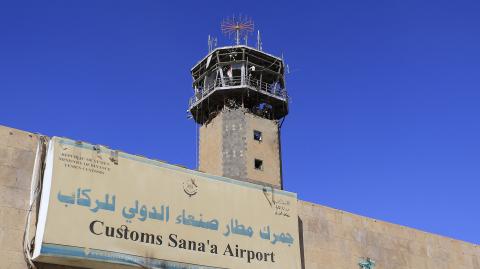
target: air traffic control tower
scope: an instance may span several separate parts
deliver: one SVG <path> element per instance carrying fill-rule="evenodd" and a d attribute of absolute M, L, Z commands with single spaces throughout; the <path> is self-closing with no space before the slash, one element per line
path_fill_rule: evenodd
<path fill-rule="evenodd" d="M 288 96 L 285 84 L 285 65 L 282 59 L 262 51 L 259 32 L 257 36 L 257 44 L 255 48 L 240 43 L 241 38 L 246 43 L 247 32 L 252 28 L 249 22 L 235 20 L 222 23 L 222 31 L 235 34 L 236 45 L 214 48 L 209 38 L 209 53 L 191 69 L 193 80 L 194 95 L 189 100 L 189 111 L 193 119 L 200 125 L 198 145 L 199 162 L 198 166 L 199 170 L 208 173 L 261 184 L 277 188 L 282 188 L 282 170 L 280 132 L 281 123 L 288 112 Z"/>

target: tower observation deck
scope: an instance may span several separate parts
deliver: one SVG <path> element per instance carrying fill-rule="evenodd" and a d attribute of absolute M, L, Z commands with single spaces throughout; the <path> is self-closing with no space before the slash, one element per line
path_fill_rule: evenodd
<path fill-rule="evenodd" d="M 275 120 L 281 119 L 288 114 L 288 97 L 284 77 L 285 67 L 282 59 L 245 45 L 238 45 L 216 48 L 195 65 L 191 70 L 193 81 L 194 94 L 189 101 L 189 111 L 196 122 L 202 124 L 210 120 L 221 110 L 225 107 L 242 107 L 254 114 L 268 119 Z"/>

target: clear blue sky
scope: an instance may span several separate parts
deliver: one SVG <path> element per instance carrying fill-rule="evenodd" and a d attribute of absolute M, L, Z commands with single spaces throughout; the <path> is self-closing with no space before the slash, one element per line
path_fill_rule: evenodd
<path fill-rule="evenodd" d="M 474 1 L 284 1 L 195 1 L 189 2 L 171 1 L 5 1 L 0 2 L 0 124 L 53 136 L 62 136 L 105 145 L 128 152 L 195 168 L 195 124 L 186 118 L 187 101 L 192 92 L 189 70 L 207 51 L 207 34 L 220 37 L 220 44 L 232 44 L 221 36 L 219 28 L 221 19 L 235 13 L 249 14 L 263 33 L 264 50 L 277 55 L 284 54 L 291 71 L 287 78 L 287 85 L 292 98 L 291 111 L 283 125 L 282 134 L 285 189 L 298 193 L 301 199 L 387 221 L 480 244 L 480 1 Z"/>

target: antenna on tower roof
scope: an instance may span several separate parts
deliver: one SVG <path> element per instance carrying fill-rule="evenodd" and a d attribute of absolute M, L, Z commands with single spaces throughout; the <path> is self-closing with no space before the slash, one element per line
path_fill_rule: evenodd
<path fill-rule="evenodd" d="M 260 33 L 260 30 L 258 30 L 257 33 L 257 50 L 262 51 L 262 45 Z"/>
<path fill-rule="evenodd" d="M 208 36 L 208 51 L 209 53 L 214 50 L 217 46 L 217 41 L 218 41 L 216 37 L 211 37 L 209 34 Z"/>
<path fill-rule="evenodd" d="M 252 19 L 246 17 L 242 17 L 241 15 L 237 17 L 233 16 L 225 19 L 221 22 L 221 30 L 224 34 L 230 36 L 235 35 L 235 39 L 236 45 L 240 45 L 240 41 L 243 37 L 247 42 L 247 35 L 254 31 L 254 23 Z"/>

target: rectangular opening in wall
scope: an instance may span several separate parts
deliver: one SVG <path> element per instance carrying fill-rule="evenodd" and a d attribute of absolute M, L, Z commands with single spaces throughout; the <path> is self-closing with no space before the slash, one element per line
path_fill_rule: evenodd
<path fill-rule="evenodd" d="M 258 131 L 259 130 L 254 130 L 253 135 L 254 140 L 261 142 L 262 140 L 262 132 Z"/>
<path fill-rule="evenodd" d="M 259 170 L 263 170 L 263 161 L 259 159 L 255 159 L 254 162 L 255 169 Z"/>

